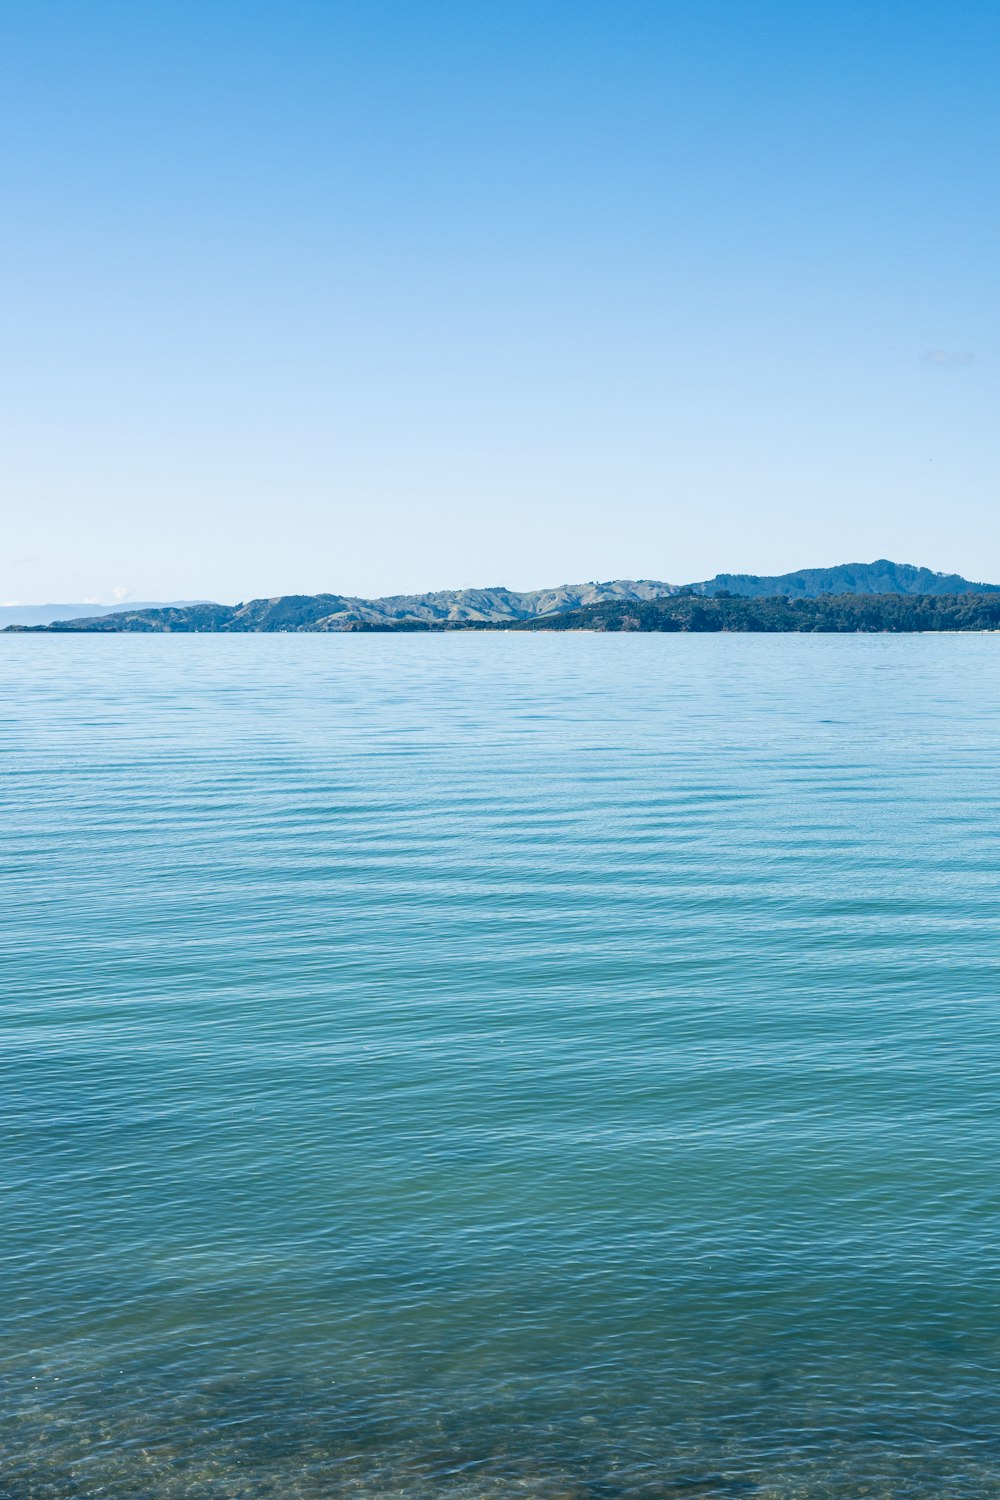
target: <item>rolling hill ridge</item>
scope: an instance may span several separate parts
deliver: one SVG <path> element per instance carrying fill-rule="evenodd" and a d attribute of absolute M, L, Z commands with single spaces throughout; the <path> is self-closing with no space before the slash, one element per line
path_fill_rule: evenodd
<path fill-rule="evenodd" d="M 44 625 L 7 627 L 62 632 L 326 632 L 535 626 L 594 611 L 593 620 L 622 619 L 625 606 L 642 607 L 648 619 L 650 607 L 685 598 L 806 601 L 845 596 L 948 598 L 1000 592 L 1000 586 L 970 581 L 960 576 L 881 559 L 871 563 L 800 570 L 782 575 L 718 574 L 713 579 L 682 586 L 655 580 L 610 580 L 521 592 L 499 587 L 445 591 L 370 599 L 336 594 L 286 595 L 229 605 L 210 603 L 151 608 L 125 608 L 97 616 L 58 620 Z M 624 628 L 607 623 L 594 628 Z"/>

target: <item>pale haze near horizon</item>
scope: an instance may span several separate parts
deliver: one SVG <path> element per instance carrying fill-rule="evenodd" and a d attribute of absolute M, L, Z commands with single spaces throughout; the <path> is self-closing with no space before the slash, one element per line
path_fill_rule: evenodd
<path fill-rule="evenodd" d="M 68 4 L 40 0 L 4 10 L 0 174 L 5 212 L 1 480 L 5 499 L 0 600 L 26 601 L 247 597 L 324 591 L 366 595 L 495 584 L 521 589 L 612 576 L 690 581 L 722 571 L 774 572 L 885 556 L 999 581 L 997 101 L 1000 11 L 994 4 L 858 3 L 466 3 Z"/>

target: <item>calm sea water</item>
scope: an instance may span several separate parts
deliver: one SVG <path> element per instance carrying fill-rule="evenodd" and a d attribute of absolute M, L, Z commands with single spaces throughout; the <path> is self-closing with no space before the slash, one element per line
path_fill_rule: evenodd
<path fill-rule="evenodd" d="M 1000 1494 L 1000 637 L 500 636 L 7 637 L 0 645 L 0 769 L 3 781 L 2 1213 L 2 1500 L 200 1497 L 615 1500 L 619 1497 L 982 1497 Z"/>

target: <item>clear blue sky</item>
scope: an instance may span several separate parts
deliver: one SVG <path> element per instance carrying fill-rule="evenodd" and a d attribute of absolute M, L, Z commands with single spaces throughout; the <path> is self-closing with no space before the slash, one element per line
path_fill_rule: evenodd
<path fill-rule="evenodd" d="M 523 587 L 621 575 L 689 580 L 724 570 L 770 571 L 885 555 L 1000 581 L 1000 167 L 1000 6 L 995 1 L 683 0 L 9 0 L 0 17 L 4 81 L 0 96 L 3 537 L 0 600 L 243 597 L 292 591 L 385 592 L 494 583 Z"/>

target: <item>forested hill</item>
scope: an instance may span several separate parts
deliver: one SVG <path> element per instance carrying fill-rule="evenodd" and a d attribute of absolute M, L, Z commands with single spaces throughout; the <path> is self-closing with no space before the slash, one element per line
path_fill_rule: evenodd
<path fill-rule="evenodd" d="M 900 632 L 1000 630 L 1000 591 L 994 593 L 908 596 L 898 594 L 825 596 L 817 599 L 790 600 L 784 597 L 744 598 L 721 595 L 706 597 L 684 592 L 665 600 L 638 604 L 616 603 L 600 604 L 568 612 L 540 621 L 523 622 L 516 629 L 667 632 L 841 632 Z"/>
<path fill-rule="evenodd" d="M 693 592 L 703 595 L 716 595 L 723 592 L 748 597 L 783 596 L 791 598 L 814 598 L 824 595 L 860 594 L 943 595 L 994 592 L 1000 591 L 1000 585 L 972 582 L 958 575 L 935 572 L 927 568 L 880 559 L 870 563 L 851 563 L 825 568 L 808 568 L 780 575 L 718 574 L 713 579 L 688 585 Z"/>

